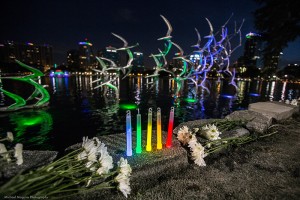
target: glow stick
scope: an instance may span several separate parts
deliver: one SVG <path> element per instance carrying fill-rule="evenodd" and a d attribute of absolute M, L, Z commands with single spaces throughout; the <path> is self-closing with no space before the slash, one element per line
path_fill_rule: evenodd
<path fill-rule="evenodd" d="M 141 136 L 141 113 L 140 115 L 139 110 L 138 108 L 137 121 L 137 126 L 136 135 L 137 133 L 136 138 L 137 136 L 136 141 L 136 153 L 141 153 L 142 151 Z"/>
<path fill-rule="evenodd" d="M 174 107 L 171 107 L 170 115 L 169 117 L 168 132 L 166 144 L 166 147 L 169 148 L 172 146 L 172 136 L 173 132 L 174 116 Z"/>
<path fill-rule="evenodd" d="M 131 119 L 131 114 L 129 110 L 128 109 L 126 116 L 126 138 L 127 146 L 127 150 L 126 152 L 127 156 L 132 156 L 132 134 Z"/>
<path fill-rule="evenodd" d="M 151 138 L 152 140 L 152 108 L 149 108 L 148 113 L 148 119 L 147 134 L 147 140 L 146 151 L 151 151 L 152 149 Z"/>
<path fill-rule="evenodd" d="M 159 108 L 157 108 L 157 149 L 162 149 L 162 142 L 161 127 L 161 109 Z"/>

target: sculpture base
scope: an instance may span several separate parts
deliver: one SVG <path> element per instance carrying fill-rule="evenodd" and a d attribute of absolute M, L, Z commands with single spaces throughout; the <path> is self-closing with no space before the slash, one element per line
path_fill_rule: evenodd
<path fill-rule="evenodd" d="M 39 106 L 32 104 L 33 105 L 28 105 L 24 106 L 11 109 L 10 110 L 9 106 L 3 107 L 0 108 L 0 112 L 13 112 L 25 109 L 37 109 L 47 107 L 49 104 L 49 102 L 48 102 L 44 104 Z"/>

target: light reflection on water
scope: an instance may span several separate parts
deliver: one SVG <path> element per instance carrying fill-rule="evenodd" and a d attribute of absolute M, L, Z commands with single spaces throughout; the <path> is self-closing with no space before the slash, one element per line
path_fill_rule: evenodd
<path fill-rule="evenodd" d="M 4 134 L 7 131 L 13 131 L 16 135 L 17 141 L 24 143 L 25 147 L 32 149 L 48 149 L 61 150 L 70 145 L 81 141 L 83 136 L 91 136 L 106 134 L 120 133 L 125 131 L 125 116 L 126 110 L 120 109 L 120 105 L 124 103 L 135 103 L 138 107 L 142 116 L 142 126 L 146 128 L 147 111 L 150 106 L 155 110 L 160 106 L 162 114 L 162 129 L 167 130 L 168 117 L 171 106 L 175 106 L 175 125 L 185 121 L 207 118 L 222 118 L 236 110 L 246 109 L 249 103 L 272 100 L 274 101 L 298 98 L 299 94 L 300 85 L 295 83 L 282 82 L 242 81 L 237 82 L 239 89 L 236 93 L 233 86 L 228 85 L 227 81 L 208 80 L 206 85 L 210 90 L 210 94 L 199 88 L 197 94 L 195 88 L 191 85 L 185 83 L 181 90 L 181 97 L 174 100 L 173 93 L 176 89 L 176 85 L 174 81 L 167 78 L 158 79 L 155 85 L 150 91 L 148 83 L 154 81 L 140 77 L 133 77 L 123 80 L 117 80 L 117 85 L 120 91 L 118 99 L 113 89 L 103 89 L 99 88 L 94 91 L 91 86 L 91 81 L 95 79 L 91 76 L 75 76 L 67 78 L 55 78 L 43 77 L 41 81 L 44 84 L 49 85 L 48 90 L 51 95 L 50 107 L 42 110 L 26 110 L 13 113 L 0 113 L 0 133 Z M 25 97 L 29 95 L 31 89 L 17 83 L 11 84 L 3 81 L 3 87 L 8 90 L 19 94 Z M 2 106 L 13 103 L 9 99 L 0 93 L 0 101 Z M 137 111 L 132 110 L 132 123 L 135 127 L 136 115 Z M 102 94 L 107 90 L 107 95 Z"/>

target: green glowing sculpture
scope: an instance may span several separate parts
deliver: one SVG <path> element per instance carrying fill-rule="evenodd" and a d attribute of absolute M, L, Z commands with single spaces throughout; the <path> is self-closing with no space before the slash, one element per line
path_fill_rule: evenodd
<path fill-rule="evenodd" d="M 36 69 L 25 64 L 17 60 L 15 60 L 20 66 L 32 72 L 30 75 L 13 77 L 0 77 L 0 79 L 7 79 L 26 82 L 27 83 L 34 86 L 35 88 L 34 92 L 25 100 L 24 99 L 24 98 L 18 95 L 5 90 L 4 89 L 0 87 L 0 91 L 1 91 L 6 95 L 11 98 L 15 101 L 15 103 L 9 106 L 4 107 L 0 108 L 0 111 L 15 111 L 20 109 L 29 108 L 37 108 L 47 106 L 49 102 L 50 98 L 50 96 L 47 90 L 41 85 L 35 81 L 39 77 L 44 75 L 40 70 Z M 28 102 L 29 101 L 35 99 L 39 100 L 35 103 L 31 104 L 27 104 Z"/>
<path fill-rule="evenodd" d="M 11 105 L 6 108 L 8 110 L 12 110 L 16 109 L 21 108 L 21 107 L 26 105 L 26 101 L 21 97 L 17 95 L 7 91 L 1 88 L 0 87 L 0 91 L 1 91 L 6 95 L 11 98 L 15 100 L 15 103 Z"/>

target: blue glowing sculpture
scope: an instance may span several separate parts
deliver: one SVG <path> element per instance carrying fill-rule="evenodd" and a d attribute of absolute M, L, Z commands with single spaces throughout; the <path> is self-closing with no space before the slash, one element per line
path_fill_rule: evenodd
<path fill-rule="evenodd" d="M 200 87 L 209 94 L 210 92 L 206 85 L 207 75 L 214 68 L 216 68 L 218 74 L 224 73 L 231 77 L 230 83 L 238 92 L 238 88 L 235 82 L 235 69 L 229 70 L 230 61 L 230 57 L 237 48 L 241 46 L 241 29 L 244 19 L 238 29 L 236 26 L 233 34 L 229 35 L 226 26 L 231 19 L 232 15 L 230 17 L 216 34 L 214 34 L 214 30 L 212 24 L 209 19 L 205 18 L 209 26 L 210 30 L 209 35 L 204 37 L 208 41 L 201 47 L 201 37 L 197 29 L 195 28 L 197 36 L 197 40 L 196 44 L 191 46 L 196 49 L 189 55 L 184 55 L 184 52 L 180 46 L 172 41 L 171 40 L 171 33 L 173 30 L 171 25 L 165 17 L 161 15 L 161 16 L 168 27 L 168 31 L 165 37 L 157 39 L 166 41 L 165 46 L 166 48 L 163 52 L 159 50 L 160 54 L 151 55 L 156 63 L 156 67 L 154 73 L 146 77 L 147 78 L 154 77 L 156 80 L 159 76 L 159 72 L 162 71 L 168 72 L 176 83 L 176 91 L 174 97 L 177 98 L 180 94 L 180 90 L 184 81 L 186 80 L 190 81 L 195 86 L 197 94 L 198 87 Z M 180 51 L 175 54 L 174 59 L 179 59 L 182 64 L 179 68 L 167 69 L 166 55 L 168 54 L 172 46 L 176 47 Z M 239 43 L 236 47 L 232 49 L 231 41 L 237 34 L 239 37 Z M 219 35 L 219 31 L 221 36 L 219 40 L 216 39 L 215 35 Z M 192 55 L 197 55 L 197 59 L 191 59 Z M 154 85 L 155 81 L 149 83 Z M 174 72 L 179 71 L 178 74 Z"/>

